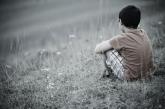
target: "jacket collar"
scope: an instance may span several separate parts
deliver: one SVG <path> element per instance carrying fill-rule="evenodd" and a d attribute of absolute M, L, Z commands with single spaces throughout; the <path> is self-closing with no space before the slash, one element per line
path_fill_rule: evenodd
<path fill-rule="evenodd" d="M 139 28 L 136 29 L 130 28 L 125 27 L 125 31 L 124 29 L 125 33 L 136 33 L 141 31 L 141 29 Z"/>

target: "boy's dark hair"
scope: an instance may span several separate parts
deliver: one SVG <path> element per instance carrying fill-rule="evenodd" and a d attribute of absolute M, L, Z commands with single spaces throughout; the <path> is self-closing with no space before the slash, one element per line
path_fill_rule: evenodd
<path fill-rule="evenodd" d="M 131 5 L 127 6 L 120 11 L 119 15 L 119 19 L 121 19 L 122 24 L 127 27 L 133 28 L 137 28 L 139 23 L 140 23 L 141 15 L 140 9 L 135 6 Z"/>

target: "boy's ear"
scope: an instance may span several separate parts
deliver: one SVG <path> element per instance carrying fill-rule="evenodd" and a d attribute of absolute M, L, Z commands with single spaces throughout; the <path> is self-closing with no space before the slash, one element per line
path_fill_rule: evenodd
<path fill-rule="evenodd" d="M 122 24 L 121 19 L 119 19 L 119 22 L 122 26 L 123 24 L 123 22 Z"/>

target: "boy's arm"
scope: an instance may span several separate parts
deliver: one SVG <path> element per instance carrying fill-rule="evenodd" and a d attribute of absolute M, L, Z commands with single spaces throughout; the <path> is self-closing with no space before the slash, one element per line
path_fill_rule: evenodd
<path fill-rule="evenodd" d="M 105 40 L 107 41 L 104 41 L 101 43 L 97 45 L 96 44 L 95 53 L 99 54 L 103 53 L 108 50 L 112 49 L 112 47 L 110 43 L 110 40 Z"/>

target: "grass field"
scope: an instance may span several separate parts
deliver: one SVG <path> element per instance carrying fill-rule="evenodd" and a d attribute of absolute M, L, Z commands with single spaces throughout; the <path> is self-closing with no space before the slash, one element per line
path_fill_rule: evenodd
<path fill-rule="evenodd" d="M 165 43 L 165 17 L 163 9 L 155 6 L 154 9 L 149 6 L 141 6 L 144 16 L 141 22 L 141 27 L 146 30 L 151 40 L 154 51 L 154 58 L 158 68 L 151 80 L 141 80 L 130 82 L 118 80 L 116 77 L 112 77 L 105 79 L 101 78 L 104 68 L 101 56 L 96 55 L 94 52 L 95 45 L 101 41 L 109 38 L 119 32 L 117 25 L 116 18 L 117 13 L 109 15 L 105 14 L 101 19 L 102 27 L 98 22 L 100 19 L 92 19 L 85 23 L 79 23 L 79 27 L 72 25 L 66 26 L 59 29 L 51 28 L 46 32 L 39 33 L 40 37 L 35 37 L 36 33 L 32 35 L 33 39 L 21 36 L 15 37 L 9 40 L 11 44 L 10 45 L 11 53 L 1 59 L 0 68 L 0 109 L 164 109 L 165 107 Z M 61 33 L 58 31 L 65 31 Z"/>

